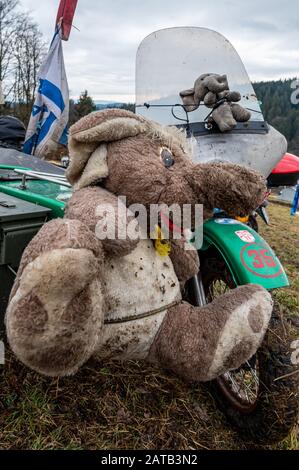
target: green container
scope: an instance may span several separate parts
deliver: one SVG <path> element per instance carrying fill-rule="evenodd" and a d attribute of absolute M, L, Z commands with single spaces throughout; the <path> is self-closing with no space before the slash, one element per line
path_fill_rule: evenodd
<path fill-rule="evenodd" d="M 26 187 L 24 190 L 20 180 L 8 181 L 0 181 L 0 192 L 7 194 L 26 201 L 46 207 L 51 209 L 51 218 L 63 217 L 65 205 L 68 200 L 71 196 L 72 192 L 71 188 L 68 188 L 59 184 L 46 181 L 26 179 Z"/>

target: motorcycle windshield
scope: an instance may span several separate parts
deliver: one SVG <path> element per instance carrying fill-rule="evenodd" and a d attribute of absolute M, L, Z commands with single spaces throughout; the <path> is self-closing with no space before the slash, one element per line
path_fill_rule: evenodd
<path fill-rule="evenodd" d="M 264 121 L 260 106 L 249 78 L 239 55 L 227 39 L 217 32 L 205 28 L 189 27 L 178 27 L 158 31 L 151 34 L 144 39 L 138 48 L 136 60 L 136 109 L 137 113 L 165 125 L 177 125 L 181 123 L 179 119 L 186 120 L 186 115 L 179 92 L 193 87 L 194 81 L 202 74 L 207 73 L 226 74 L 230 90 L 240 92 L 241 98 L 240 105 L 251 110 L 251 121 Z M 201 104 L 197 110 L 188 113 L 189 123 L 204 122 L 211 109 Z"/>
<path fill-rule="evenodd" d="M 238 54 L 228 40 L 220 34 L 209 29 L 194 27 L 177 27 L 157 31 L 146 37 L 139 46 L 136 59 L 136 113 L 164 125 L 173 125 L 185 128 L 188 136 L 192 137 L 193 157 L 194 162 L 227 161 L 243 165 L 260 171 L 264 176 L 268 176 L 287 150 L 286 139 L 272 127 L 265 123 L 261 108 L 245 68 Z M 227 76 L 229 89 L 241 93 L 239 104 L 251 112 L 250 120 L 246 122 L 238 122 L 233 130 L 223 133 L 208 118 L 212 110 L 201 103 L 195 111 L 186 112 L 179 92 L 193 88 L 195 79 L 206 72 Z"/>

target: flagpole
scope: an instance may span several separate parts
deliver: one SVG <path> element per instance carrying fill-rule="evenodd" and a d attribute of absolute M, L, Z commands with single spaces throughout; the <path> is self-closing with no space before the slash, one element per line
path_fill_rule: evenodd
<path fill-rule="evenodd" d="M 35 154 L 35 152 L 39 138 L 41 130 L 43 117 L 44 111 L 44 106 L 40 116 L 40 119 L 37 126 L 37 131 L 36 133 L 34 142 L 31 154 L 32 155 L 34 156 Z"/>
<path fill-rule="evenodd" d="M 73 20 L 78 1 L 79 0 L 61 0 L 60 3 L 58 10 L 56 21 L 56 25 L 58 24 L 59 20 L 63 20 L 61 22 L 61 39 L 67 41 L 68 41 L 70 34 Z"/>

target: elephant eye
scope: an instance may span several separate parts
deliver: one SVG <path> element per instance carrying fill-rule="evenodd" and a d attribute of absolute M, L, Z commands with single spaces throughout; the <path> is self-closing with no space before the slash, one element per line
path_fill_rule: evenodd
<path fill-rule="evenodd" d="M 160 154 L 162 161 L 165 167 L 167 168 L 171 167 L 174 163 L 174 159 L 172 154 L 170 150 L 166 148 L 162 148 Z"/>

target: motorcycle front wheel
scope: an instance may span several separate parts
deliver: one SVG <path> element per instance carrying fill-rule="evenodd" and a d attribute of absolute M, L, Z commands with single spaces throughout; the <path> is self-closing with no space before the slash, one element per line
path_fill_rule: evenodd
<path fill-rule="evenodd" d="M 296 355 L 293 348 L 299 338 L 298 331 L 282 316 L 279 305 L 275 303 L 271 320 L 262 345 L 254 356 L 237 370 L 226 373 L 210 383 L 210 390 L 219 407 L 244 438 L 253 442 L 264 445 L 278 442 L 285 438 L 296 424 L 299 410 L 299 361 L 293 360 Z M 235 283 L 225 262 L 220 255 L 214 253 L 202 260 L 201 268 L 203 285 L 207 302 L 211 302 L 216 296 L 221 295 L 228 290 L 236 287 Z"/>

